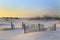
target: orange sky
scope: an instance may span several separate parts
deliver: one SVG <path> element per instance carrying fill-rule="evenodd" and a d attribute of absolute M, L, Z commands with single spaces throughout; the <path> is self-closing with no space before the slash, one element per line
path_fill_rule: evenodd
<path fill-rule="evenodd" d="M 52 14 L 51 16 L 55 15 L 53 13 L 52 15 L 53 11 L 49 9 L 45 9 L 39 8 L 41 9 L 36 8 L 38 9 L 35 8 L 30 10 L 31 9 L 27 10 L 29 9 L 14 9 L 10 8 L 12 9 L 8 8 L 1 8 L 0 11 L 0 17 L 31 17 L 40 16 L 48 14 L 48 15 Z"/>
<path fill-rule="evenodd" d="M 27 9 L 10 9 L 10 8 L 2 8 L 0 9 L 0 17 L 33 17 L 36 16 L 38 14 L 39 15 L 40 13 L 38 14 L 39 11 L 37 9 L 27 10 Z M 38 11 L 38 12 L 37 11 Z M 37 14 L 36 14 L 37 13 Z"/>
<path fill-rule="evenodd" d="M 26 17 L 30 15 L 29 13 L 28 15 L 28 12 L 20 10 L 8 9 L 0 9 L 0 17 Z"/>

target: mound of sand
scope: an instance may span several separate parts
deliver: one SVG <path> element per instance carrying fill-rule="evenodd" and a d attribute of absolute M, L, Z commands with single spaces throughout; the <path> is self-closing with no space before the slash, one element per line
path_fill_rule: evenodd
<path fill-rule="evenodd" d="M 11 40 L 60 40 L 60 31 L 47 31 L 43 32 L 35 32 L 26 34 L 18 35 L 12 38 Z"/>

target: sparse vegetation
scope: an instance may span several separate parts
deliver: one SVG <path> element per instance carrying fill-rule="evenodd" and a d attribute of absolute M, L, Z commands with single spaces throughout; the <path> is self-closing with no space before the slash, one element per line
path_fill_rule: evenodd
<path fill-rule="evenodd" d="M 31 20 L 40 20 L 38 19 L 47 20 L 60 20 L 60 17 L 55 17 L 47 16 L 43 16 L 45 17 L 40 17 L 28 18 Z"/>
<path fill-rule="evenodd" d="M 0 30 L 3 31 L 8 30 L 8 28 L 3 28 L 1 29 Z"/>

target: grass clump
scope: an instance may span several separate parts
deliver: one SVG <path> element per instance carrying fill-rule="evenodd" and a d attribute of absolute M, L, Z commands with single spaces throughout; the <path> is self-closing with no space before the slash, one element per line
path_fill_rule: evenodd
<path fill-rule="evenodd" d="M 0 29 L 0 30 L 4 31 L 9 29 L 7 28 L 4 28 Z"/>

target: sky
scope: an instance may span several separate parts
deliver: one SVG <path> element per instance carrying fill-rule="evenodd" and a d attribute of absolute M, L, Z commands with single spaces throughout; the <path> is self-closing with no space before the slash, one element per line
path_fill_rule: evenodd
<path fill-rule="evenodd" d="M 42 16 L 42 15 L 47 15 L 48 14 L 53 16 L 55 14 L 55 17 L 56 15 L 59 15 L 59 11 L 58 14 L 56 14 L 57 8 L 59 9 L 60 6 L 60 0 L 0 0 L 0 17 L 35 17 L 35 16 Z M 53 14 L 53 15 L 52 14 Z"/>

